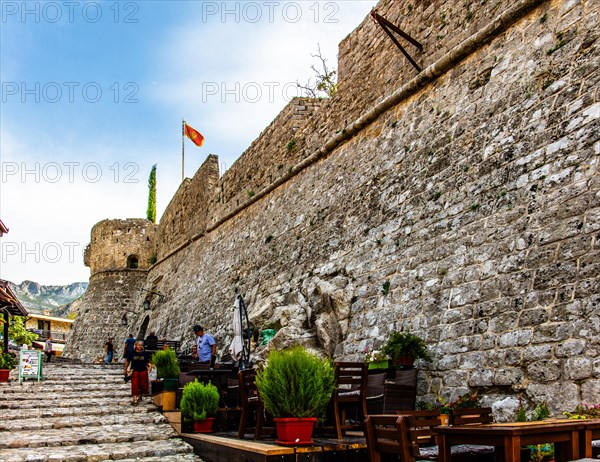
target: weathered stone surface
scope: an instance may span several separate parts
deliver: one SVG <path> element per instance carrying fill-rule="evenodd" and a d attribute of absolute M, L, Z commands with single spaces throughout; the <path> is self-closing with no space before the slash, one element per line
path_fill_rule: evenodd
<path fill-rule="evenodd" d="M 278 323 L 282 326 L 268 346 L 255 352 L 260 359 L 271 349 L 299 342 L 340 359 L 360 359 L 366 349 L 381 346 L 391 331 L 405 329 L 423 335 L 432 350 L 433 362 L 421 365 L 424 380 L 437 379 L 444 394 L 455 395 L 470 385 L 486 398 L 504 400 L 519 393 L 530 407 L 545 398 L 555 413 L 575 408 L 585 388 L 588 397 L 599 375 L 600 331 L 598 265 L 600 219 L 599 128 L 600 47 L 597 0 L 487 1 L 472 10 L 467 0 L 419 2 L 410 10 L 404 3 L 382 0 L 378 10 L 424 42 L 424 51 L 415 55 L 425 70 L 418 75 L 369 17 L 339 45 L 339 92 L 327 101 L 293 100 L 226 174 L 218 178 L 216 157 L 210 156 L 192 180 L 186 180 L 167 209 L 146 252 L 159 260 L 136 280 L 124 266 L 102 274 L 94 269 L 67 354 L 95 358 L 109 333 L 122 340 L 129 330 L 140 336 L 150 330 L 192 346 L 191 325 L 200 322 L 217 338 L 221 356 L 226 352 L 232 337 L 232 305 L 236 294 L 244 295 L 254 327 Z M 140 288 L 165 295 L 152 298 L 151 310 L 143 313 L 142 304 L 148 293 Z M 434 392 L 426 387 L 421 399 L 434 400 Z M 101 249 L 110 262 L 114 251 L 107 245 Z M 130 328 L 118 324 L 126 312 Z"/>
<path fill-rule="evenodd" d="M 122 380 L 122 366 L 100 366 L 72 364 L 54 361 L 43 366 L 44 382 L 30 381 L 18 382 L 16 371 L 11 372 L 12 381 L 0 384 L 0 460 L 4 462 L 41 461 L 71 461 L 86 462 L 123 459 L 136 460 L 202 462 L 201 458 L 193 453 L 193 448 L 181 440 L 166 419 L 146 397 L 136 406 L 131 406 L 130 385 Z"/>

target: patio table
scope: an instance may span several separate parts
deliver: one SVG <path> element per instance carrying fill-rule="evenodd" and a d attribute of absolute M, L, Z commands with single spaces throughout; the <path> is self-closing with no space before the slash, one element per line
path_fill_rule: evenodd
<path fill-rule="evenodd" d="M 586 419 L 578 420 L 583 423 L 584 429 L 580 433 L 580 458 L 592 458 L 592 441 L 600 438 L 600 419 L 594 419 L 588 420 Z"/>
<path fill-rule="evenodd" d="M 438 434 L 439 456 L 439 462 L 450 462 L 450 449 L 452 445 L 467 444 L 489 445 L 495 447 L 495 451 L 503 451 L 504 457 L 504 462 L 518 462 L 520 458 L 520 447 L 528 445 L 550 443 L 555 443 L 555 461 L 562 462 L 578 459 L 580 455 L 579 440 L 580 432 L 586 428 L 582 420 L 550 420 L 531 422 L 500 423 L 476 425 L 442 426 L 435 428 Z"/>

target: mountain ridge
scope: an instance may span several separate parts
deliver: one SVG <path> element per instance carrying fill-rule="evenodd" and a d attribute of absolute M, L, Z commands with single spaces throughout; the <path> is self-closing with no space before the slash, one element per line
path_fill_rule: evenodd
<path fill-rule="evenodd" d="M 33 281 L 25 280 L 20 284 L 16 284 L 8 281 L 9 285 L 28 312 L 41 314 L 48 310 L 50 315 L 57 316 L 66 316 L 71 310 L 71 306 L 73 302 L 83 296 L 88 286 L 88 282 L 77 282 L 65 285 L 43 285 Z"/>

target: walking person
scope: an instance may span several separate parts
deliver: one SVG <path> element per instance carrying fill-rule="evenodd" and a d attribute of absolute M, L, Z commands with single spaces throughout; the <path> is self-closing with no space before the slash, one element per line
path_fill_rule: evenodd
<path fill-rule="evenodd" d="M 105 364 L 107 365 L 111 364 L 113 359 L 114 347 L 112 342 L 112 338 L 108 338 L 107 342 L 105 344 L 106 357 Z"/>
<path fill-rule="evenodd" d="M 127 355 L 124 368 L 125 380 L 131 379 L 131 384 L 132 404 L 137 405 L 142 399 L 142 395 L 148 395 L 149 391 L 149 379 L 148 374 L 152 367 L 150 360 L 150 356 L 148 352 L 144 351 L 144 345 L 143 341 L 136 341 L 134 345 L 134 351 Z"/>
<path fill-rule="evenodd" d="M 50 335 L 44 344 L 44 351 L 46 355 L 47 361 L 47 363 L 51 362 L 51 358 L 53 354 L 53 349 L 52 338 Z"/>
<path fill-rule="evenodd" d="M 124 345 L 124 349 L 123 358 L 127 358 L 129 354 L 134 352 L 134 347 L 136 340 L 133 335 L 134 334 L 129 334 L 128 338 L 125 340 Z"/>

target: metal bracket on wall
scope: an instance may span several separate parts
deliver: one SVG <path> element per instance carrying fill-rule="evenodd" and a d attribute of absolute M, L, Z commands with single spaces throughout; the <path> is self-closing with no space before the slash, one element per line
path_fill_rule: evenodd
<path fill-rule="evenodd" d="M 423 49 L 422 44 L 385 18 L 378 13 L 376 9 L 371 10 L 371 16 L 377 24 L 379 24 L 381 27 L 414 67 L 420 72 L 421 68 L 408 53 L 392 33 L 391 31 L 393 31 L 422 51 Z"/>

